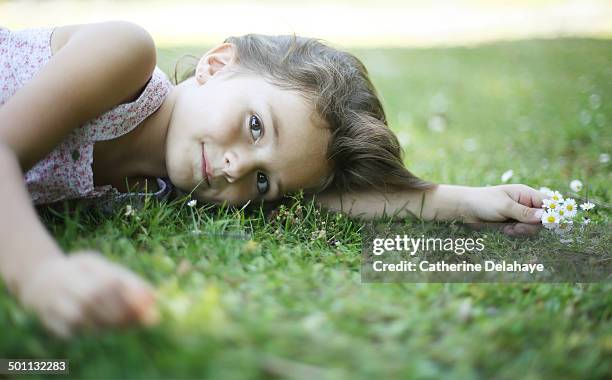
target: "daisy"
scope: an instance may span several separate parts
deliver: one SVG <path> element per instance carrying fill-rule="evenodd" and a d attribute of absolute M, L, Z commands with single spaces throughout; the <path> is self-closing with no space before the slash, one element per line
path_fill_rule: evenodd
<path fill-rule="evenodd" d="M 572 180 L 569 185 L 570 189 L 575 192 L 578 192 L 582 189 L 583 185 L 581 181 L 577 179 L 573 180 Z"/>
<path fill-rule="evenodd" d="M 560 206 L 557 211 L 557 213 L 559 216 L 560 222 L 564 220 L 566 219 L 564 218 L 569 218 L 569 216 L 566 212 L 566 210 L 562 207 L 564 206 Z"/>
<path fill-rule="evenodd" d="M 575 200 L 571 198 L 569 198 L 565 200 L 560 209 L 564 211 L 565 218 L 566 217 L 570 217 L 568 218 L 574 217 L 577 213 L 577 209 Z"/>
<path fill-rule="evenodd" d="M 543 207 L 547 208 L 550 211 L 558 211 L 560 208 L 560 204 L 559 202 L 552 199 L 543 199 Z"/>
<path fill-rule="evenodd" d="M 551 195 L 551 199 L 555 201 L 560 203 L 564 201 L 563 197 L 561 193 L 557 191 L 553 191 L 553 192 Z"/>
<path fill-rule="evenodd" d="M 548 229 L 552 229 L 556 227 L 556 225 L 558 225 L 560 220 L 558 214 L 554 212 L 549 211 L 545 211 L 541 218 L 543 225 Z"/>
<path fill-rule="evenodd" d="M 580 208 L 585 211 L 591 210 L 591 209 L 595 207 L 595 205 L 594 204 L 590 202 L 585 202 L 587 203 L 580 204 Z"/>
<path fill-rule="evenodd" d="M 197 200 L 193 199 L 195 200 L 192 200 L 188 202 L 187 201 L 187 205 L 190 207 L 194 207 L 197 203 Z"/>

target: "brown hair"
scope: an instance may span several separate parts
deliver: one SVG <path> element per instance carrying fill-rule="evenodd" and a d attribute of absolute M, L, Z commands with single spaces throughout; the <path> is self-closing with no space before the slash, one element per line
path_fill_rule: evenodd
<path fill-rule="evenodd" d="M 250 34 L 238 37 L 230 37 L 223 41 L 235 44 L 237 51 L 237 61 L 239 68 L 245 72 L 261 76 L 280 88 L 295 90 L 314 104 L 317 113 L 331 131 L 331 137 L 326 156 L 333 167 L 332 174 L 315 189 L 304 190 L 318 192 L 332 187 L 341 192 L 373 189 L 381 191 L 409 189 L 431 189 L 438 185 L 420 179 L 407 170 L 403 163 L 401 147 L 395 135 L 388 126 L 384 110 L 363 63 L 352 54 L 327 46 L 318 39 L 291 35 L 271 36 L 255 34 Z M 182 81 L 194 75 L 195 65 L 184 75 Z M 177 85 L 176 69 L 175 65 L 174 79 Z"/>

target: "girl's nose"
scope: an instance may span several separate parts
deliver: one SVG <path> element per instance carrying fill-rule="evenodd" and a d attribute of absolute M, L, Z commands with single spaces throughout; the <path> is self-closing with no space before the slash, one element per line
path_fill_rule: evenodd
<path fill-rule="evenodd" d="M 238 180 L 252 171 L 254 167 L 254 162 L 253 158 L 249 156 L 248 152 L 241 152 L 239 156 L 235 151 L 227 151 L 224 155 L 224 166 L 223 171 L 224 175 L 229 183 L 232 183 Z"/>

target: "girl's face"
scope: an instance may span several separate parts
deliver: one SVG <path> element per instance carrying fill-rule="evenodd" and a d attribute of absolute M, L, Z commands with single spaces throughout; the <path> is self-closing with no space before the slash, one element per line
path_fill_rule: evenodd
<path fill-rule="evenodd" d="M 196 69 L 196 76 L 181 83 L 175 89 L 177 95 L 168 130 L 166 142 L 166 166 L 170 180 L 183 191 L 192 192 L 195 198 L 216 203 L 226 201 L 234 205 L 241 205 L 250 200 L 264 199 L 269 200 L 277 199 L 286 193 L 316 186 L 330 172 L 326 160 L 326 149 L 331 134 L 317 120 L 313 106 L 294 91 L 281 89 L 256 76 L 230 75 L 228 71 L 235 53 L 233 44 L 223 44 L 209 51 L 200 61 Z"/>

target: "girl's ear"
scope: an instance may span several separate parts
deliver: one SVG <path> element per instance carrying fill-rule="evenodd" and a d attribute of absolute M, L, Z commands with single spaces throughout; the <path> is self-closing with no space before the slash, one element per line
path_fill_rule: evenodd
<path fill-rule="evenodd" d="M 225 68 L 235 63 L 236 57 L 236 46 L 232 43 L 224 43 L 217 46 L 208 51 L 200 60 L 196 68 L 195 75 L 198 84 L 203 84 L 218 72 L 222 71 Z"/>

